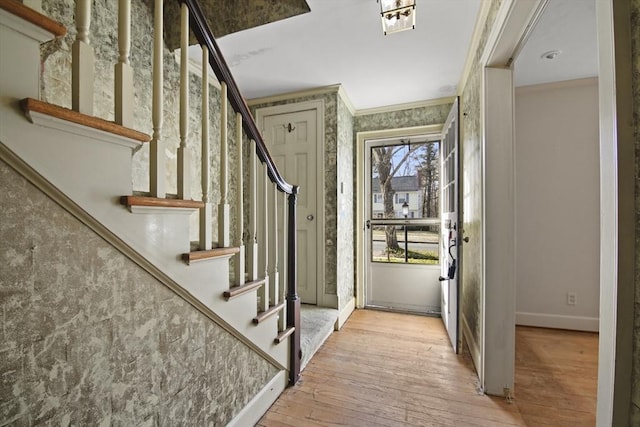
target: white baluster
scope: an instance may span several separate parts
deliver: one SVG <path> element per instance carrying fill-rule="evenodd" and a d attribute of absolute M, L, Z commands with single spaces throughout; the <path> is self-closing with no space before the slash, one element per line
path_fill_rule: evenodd
<path fill-rule="evenodd" d="M 87 115 L 93 115 L 93 105 L 94 93 L 93 89 L 94 79 L 94 51 L 89 41 L 89 34 L 91 19 L 91 0 L 77 0 L 76 5 L 76 21 L 77 35 L 72 47 L 72 109 Z"/>
<path fill-rule="evenodd" d="M 265 162 L 264 167 L 264 175 L 262 184 L 263 204 L 263 209 L 264 213 L 263 217 L 263 221 L 264 239 L 262 243 L 264 264 L 264 276 L 265 282 L 262 288 L 263 294 L 261 297 L 261 310 L 265 311 L 269 309 L 270 303 L 269 299 L 271 295 L 270 289 L 269 266 L 269 228 L 268 211 L 269 203 L 268 184 L 269 182 L 267 166 Z"/>
<path fill-rule="evenodd" d="M 281 224 L 281 243 L 279 244 L 280 250 L 280 260 L 281 268 L 279 269 L 280 275 L 280 301 L 286 301 L 287 266 L 287 238 L 286 234 L 287 214 L 287 199 L 288 195 L 282 191 L 282 213 L 280 222 Z M 286 329 L 286 304 L 285 307 L 281 310 L 278 323 L 279 332 Z"/>
<path fill-rule="evenodd" d="M 152 108 L 153 136 L 150 146 L 150 189 L 152 197 L 164 198 L 166 194 L 165 185 L 165 171 L 164 144 L 162 140 L 163 114 L 164 97 L 163 96 L 163 56 L 164 52 L 163 35 L 163 0 L 155 0 L 154 19 L 153 67 L 153 89 Z"/>
<path fill-rule="evenodd" d="M 178 199 L 191 199 L 191 158 L 190 151 L 187 146 L 187 141 L 189 129 L 189 83 L 190 79 L 188 66 L 189 60 L 188 56 L 189 38 L 189 11 L 186 3 L 181 3 L 181 28 L 180 47 L 181 53 L 180 70 L 180 143 L 177 155 L 178 159 L 177 176 Z"/>
<path fill-rule="evenodd" d="M 218 209 L 218 247 L 230 247 L 230 239 L 229 226 L 230 210 L 228 200 L 228 152 L 227 129 L 227 83 L 221 82 L 220 100 L 221 104 L 220 110 L 221 116 L 220 133 L 221 137 L 220 144 L 220 203 Z"/>
<path fill-rule="evenodd" d="M 278 220 L 277 209 L 277 199 L 278 191 L 275 184 L 271 184 L 270 187 L 272 189 L 271 194 L 268 195 L 272 202 L 270 202 L 273 214 L 271 218 L 272 254 L 271 267 L 272 265 L 271 284 L 271 299 L 274 305 L 279 304 L 280 291 L 279 290 L 279 273 L 278 266 L 279 258 L 278 235 L 277 224 Z"/>
<path fill-rule="evenodd" d="M 244 227 L 243 186 L 243 142 L 242 115 L 236 112 L 236 134 L 237 156 L 237 168 L 236 172 L 237 198 L 237 237 L 236 241 L 239 248 L 239 252 L 236 257 L 235 271 L 236 285 L 241 285 L 245 283 L 245 248 L 243 240 Z"/>
<path fill-rule="evenodd" d="M 200 209 L 200 231 L 199 250 L 208 250 L 212 249 L 212 205 L 210 202 L 210 169 L 211 165 L 209 141 L 209 73 L 208 69 L 209 54 L 207 46 L 202 45 L 202 110 L 201 135 L 202 139 L 201 146 L 201 174 L 202 200 L 204 203 L 204 207 Z"/>
<path fill-rule="evenodd" d="M 134 96 L 133 77 L 133 70 L 130 64 L 131 22 L 131 0 L 119 0 L 118 9 L 118 40 L 119 54 L 118 61 L 115 66 L 115 122 L 126 127 L 133 127 L 133 100 Z"/>
<path fill-rule="evenodd" d="M 257 227 L 258 223 L 257 214 L 258 209 L 257 192 L 257 166 L 255 146 L 255 141 L 252 140 L 250 145 L 249 178 L 249 204 L 250 208 L 249 229 L 249 248 L 248 255 L 249 261 L 248 265 L 249 275 L 249 280 L 252 281 L 258 280 L 259 274 L 258 264 L 259 260 L 258 249 L 258 238 Z"/>

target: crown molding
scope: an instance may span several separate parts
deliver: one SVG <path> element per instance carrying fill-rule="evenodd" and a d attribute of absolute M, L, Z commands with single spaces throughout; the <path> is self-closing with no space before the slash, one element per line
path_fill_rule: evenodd
<path fill-rule="evenodd" d="M 305 97 L 323 95 L 333 93 L 339 93 L 341 89 L 341 84 L 335 84 L 333 85 L 325 86 L 306 90 L 290 92 L 247 100 L 247 105 L 251 107 L 259 105 L 290 100 Z"/>
<path fill-rule="evenodd" d="M 453 103 L 456 97 L 445 97 L 431 100 L 413 102 L 409 103 L 398 104 L 387 106 L 356 110 L 355 116 L 362 116 L 382 113 L 386 113 L 411 109 L 422 108 Z"/>

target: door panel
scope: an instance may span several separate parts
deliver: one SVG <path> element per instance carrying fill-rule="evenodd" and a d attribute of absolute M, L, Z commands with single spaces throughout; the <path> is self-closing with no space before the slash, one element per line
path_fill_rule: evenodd
<path fill-rule="evenodd" d="M 461 255 L 459 249 L 461 236 L 460 229 L 461 224 L 459 188 L 460 179 L 459 168 L 459 152 L 458 99 L 453 105 L 443 129 L 441 156 L 442 188 L 441 240 L 442 244 L 441 250 L 442 256 L 440 281 L 441 285 L 441 316 L 455 352 L 458 353 L 460 349 L 459 283 L 461 267 Z"/>
<path fill-rule="evenodd" d="M 309 304 L 317 304 L 317 222 L 316 183 L 318 182 L 316 172 L 316 131 L 317 121 L 316 110 L 308 110 L 299 112 L 264 116 L 263 123 L 263 132 L 266 143 L 277 167 L 287 181 L 300 186 L 300 191 L 297 202 L 298 274 L 298 292 L 302 302 Z M 279 232 L 281 243 L 284 236 Z"/>

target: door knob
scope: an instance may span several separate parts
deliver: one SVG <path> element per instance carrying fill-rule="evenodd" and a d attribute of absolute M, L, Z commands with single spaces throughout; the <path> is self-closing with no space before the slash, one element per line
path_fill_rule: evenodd
<path fill-rule="evenodd" d="M 467 236 L 468 237 L 464 237 L 463 240 L 465 242 L 469 242 L 469 237 Z"/>
<path fill-rule="evenodd" d="M 306 218 L 309 222 L 310 221 L 314 220 L 314 215 L 312 214 L 310 214 L 306 216 Z"/>

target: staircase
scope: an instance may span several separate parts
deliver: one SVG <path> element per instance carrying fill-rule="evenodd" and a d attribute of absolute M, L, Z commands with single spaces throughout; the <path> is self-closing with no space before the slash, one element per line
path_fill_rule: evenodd
<path fill-rule="evenodd" d="M 0 112 L 0 157 L 109 242 L 208 317 L 218 323 L 280 369 L 288 371 L 289 384 L 296 384 L 300 371 L 300 303 L 296 288 L 296 199 L 298 188 L 286 182 L 278 171 L 196 1 L 180 0 L 181 43 L 180 144 L 177 154 L 178 195 L 166 194 L 165 169 L 168 163 L 163 138 L 163 0 L 155 0 L 153 80 L 153 136 L 132 129 L 134 103 L 133 71 L 128 57 L 130 48 L 130 0 L 119 0 L 119 57 L 115 67 L 115 122 L 93 116 L 94 49 L 89 42 L 91 0 L 76 1 L 77 36 L 73 46 L 72 109 L 40 101 L 40 43 L 65 35 L 65 27 L 13 0 L 0 0 Z M 201 141 L 202 162 L 194 172 L 189 147 L 189 100 L 188 39 L 193 34 L 203 50 L 202 94 Z M 221 102 L 220 117 L 221 140 L 218 215 L 213 219 L 209 125 L 209 65 L 220 82 Z M 150 144 L 149 191 L 135 192 L 132 187 L 132 153 L 144 144 Z M 227 128 L 234 124 L 238 162 L 230 166 Z M 203 200 L 192 200 L 191 174 L 201 175 Z M 233 207 L 229 204 L 229 173 L 233 169 L 238 189 Z M 228 104 L 235 113 L 235 123 L 228 123 Z M 198 215 L 197 230 L 193 231 L 192 215 Z M 218 224 L 217 243 L 213 243 L 214 224 Z M 191 242 L 191 235 L 199 235 L 198 242 Z"/>

